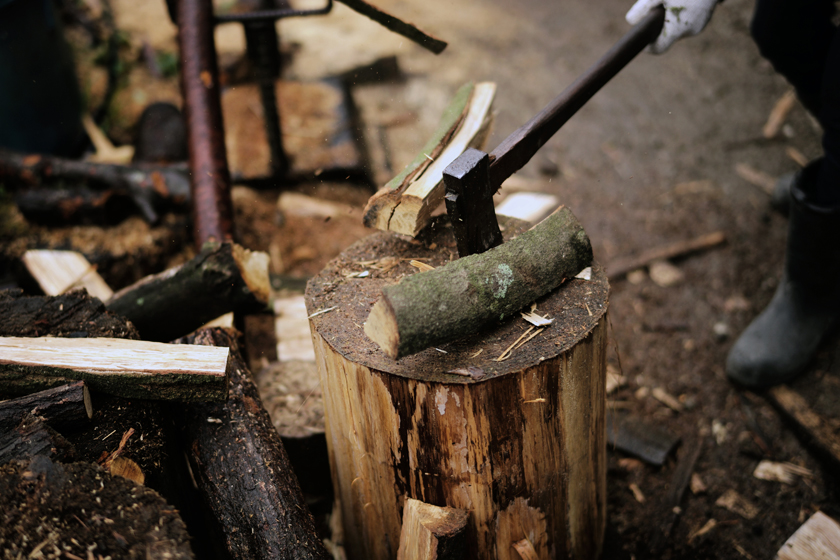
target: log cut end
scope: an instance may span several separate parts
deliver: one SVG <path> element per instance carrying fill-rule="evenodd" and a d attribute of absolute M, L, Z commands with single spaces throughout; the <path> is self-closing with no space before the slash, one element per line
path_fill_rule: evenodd
<path fill-rule="evenodd" d="M 373 307 L 367 320 L 364 325 L 365 334 L 381 348 L 390 358 L 395 359 L 399 358 L 399 342 L 400 340 L 397 320 L 393 309 L 384 296 Z"/>
<path fill-rule="evenodd" d="M 232 244 L 233 257 L 240 271 L 242 277 L 247 287 L 257 300 L 267 303 L 270 296 L 269 263 L 269 257 L 267 253 L 246 249 L 237 244 Z"/>

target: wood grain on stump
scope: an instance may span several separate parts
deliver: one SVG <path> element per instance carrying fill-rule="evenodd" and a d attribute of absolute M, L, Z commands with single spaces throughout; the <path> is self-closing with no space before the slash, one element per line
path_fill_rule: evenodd
<path fill-rule="evenodd" d="M 342 517 L 348 558 L 393 559 L 397 553 L 404 500 L 411 497 L 433 505 L 463 509 L 471 512 L 467 528 L 468 558 L 519 559 L 513 545 L 528 539 L 538 558 L 594 558 L 599 554 L 604 533 L 606 497 L 605 384 L 606 316 L 609 286 L 602 268 L 593 266 L 592 280 L 571 279 L 537 302 L 537 312 L 555 321 L 501 362 L 496 359 L 531 327 L 518 317 L 394 362 L 363 334 L 364 321 L 384 286 L 416 272 L 412 259 L 437 267 L 458 256 L 450 227 L 441 220 L 416 240 L 379 232 L 351 246 L 307 285 L 307 306 L 311 323 L 327 418 L 327 436 L 338 511 Z M 506 239 L 524 227 L 509 222 L 504 229 Z"/>

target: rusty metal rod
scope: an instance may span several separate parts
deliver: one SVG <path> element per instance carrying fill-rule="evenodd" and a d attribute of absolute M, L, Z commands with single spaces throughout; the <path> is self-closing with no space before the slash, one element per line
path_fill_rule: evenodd
<path fill-rule="evenodd" d="M 198 249 L 207 241 L 231 240 L 233 236 L 232 204 L 230 194 L 230 177 L 225 146 L 216 55 L 213 32 L 214 22 L 212 0 L 177 0 L 177 16 L 181 62 L 181 81 L 187 130 L 193 204 L 193 238 Z"/>
<path fill-rule="evenodd" d="M 635 26 L 590 68 L 527 123 L 510 135 L 490 154 L 491 162 L 489 170 L 491 186 L 496 190 L 501 186 L 502 182 L 524 166 L 547 141 L 596 93 L 640 52 L 660 34 L 663 25 L 665 13 L 661 6 L 652 10 L 640 23 Z"/>

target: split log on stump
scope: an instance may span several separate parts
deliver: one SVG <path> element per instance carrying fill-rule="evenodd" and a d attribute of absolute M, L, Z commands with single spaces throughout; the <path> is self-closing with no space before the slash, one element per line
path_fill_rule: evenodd
<path fill-rule="evenodd" d="M 186 528 L 177 511 L 152 490 L 119 477 L 111 476 L 95 465 L 87 463 L 59 464 L 39 455 L 30 461 L 10 463 L 0 468 L 0 501 L 3 505 L 0 527 L 0 546 L 9 558 L 139 558 L 180 560 L 193 558 Z"/>
<path fill-rule="evenodd" d="M 418 352 L 438 343 L 454 339 L 481 328 L 489 323 L 511 317 L 526 306 L 559 286 L 565 279 L 573 277 L 592 262 L 592 250 L 587 234 L 568 208 L 560 208 L 538 225 L 508 242 L 480 254 L 467 256 L 430 271 L 404 278 L 396 285 L 382 288 L 382 297 L 373 308 L 365 325 L 365 333 L 391 357 L 395 359 Z"/>
<path fill-rule="evenodd" d="M 461 88 L 445 111 L 435 133 L 412 162 L 369 200 L 364 212 L 364 224 L 368 227 L 415 236 L 431 222 L 431 214 L 444 200 L 443 170 L 468 147 L 479 148 L 483 146 L 491 128 L 492 116 L 490 111 L 496 88 L 494 83 L 486 82 L 474 85 L 469 83 Z"/>
<path fill-rule="evenodd" d="M 405 502 L 399 548 L 396 560 L 460 560 L 465 557 L 466 549 L 465 531 L 469 513 L 464 510 L 434 506 L 409 498 Z"/>
<path fill-rule="evenodd" d="M 27 414 L 33 414 L 45 419 L 54 429 L 60 429 L 64 431 L 71 431 L 88 424 L 93 414 L 89 391 L 82 380 L 72 383 L 52 388 L 26 396 L 8 400 L 0 401 L 0 433 L 16 428 Z"/>
<path fill-rule="evenodd" d="M 100 300 L 80 291 L 67 293 L 60 296 L 25 296 L 22 290 L 6 290 L 0 292 L 0 336 L 35 337 L 44 336 L 67 337 L 107 337 L 139 340 L 139 334 L 133 325 L 115 313 L 108 311 Z M 0 392 L 5 392 L 1 387 Z"/>
<path fill-rule="evenodd" d="M 212 244 L 208 243 L 199 255 L 181 266 L 147 277 L 115 294 L 107 304 L 108 309 L 126 317 L 136 326 L 145 340 L 169 341 L 189 333 L 213 319 L 229 312 L 251 313 L 262 310 L 267 306 L 270 290 L 267 254 L 246 249 L 234 243 Z"/>
<path fill-rule="evenodd" d="M 329 555 L 316 533 L 312 516 L 306 508 L 301 492 L 282 444 L 261 401 L 250 373 L 239 351 L 233 331 L 215 328 L 201 330 L 176 342 L 209 346 L 229 346 L 231 350 L 231 381 L 226 403 L 188 405 L 175 417 L 184 437 L 187 456 L 199 490 L 220 526 L 228 554 L 235 559 L 328 559 Z"/>
<path fill-rule="evenodd" d="M 410 259 L 441 267 L 449 261 L 455 245 L 450 227 L 439 221 L 420 242 L 382 232 L 352 245 L 309 282 L 306 295 L 325 405 L 327 436 L 337 507 L 341 514 L 348 557 L 376 560 L 392 559 L 398 548 L 403 500 L 411 497 L 430 504 L 469 510 L 466 558 L 517 560 L 513 545 L 528 537 L 539 558 L 595 558 L 600 551 L 605 527 L 606 487 L 605 402 L 608 282 L 601 266 L 593 265 L 592 280 L 572 278 L 537 302 L 537 314 L 554 318 L 553 324 L 522 337 L 530 326 L 517 315 L 482 332 L 470 327 L 464 337 L 394 362 L 364 335 L 361 325 L 384 287 L 404 275 L 417 274 Z M 388 262 L 395 266 L 373 268 L 364 279 L 348 275 L 363 263 Z M 536 333 L 535 337 L 497 361 L 516 342 Z M 505 236 L 525 228 L 505 223 Z"/>
<path fill-rule="evenodd" d="M 0 432 L 0 465 L 17 460 L 28 460 L 36 456 L 45 456 L 60 461 L 74 460 L 76 454 L 73 445 L 40 418 L 30 414 L 25 417 L 17 427 Z"/>
<path fill-rule="evenodd" d="M 17 337 L 0 337 L 0 385 L 10 393 L 25 394 L 68 383 L 75 380 L 83 380 L 96 390 L 116 396 L 162 400 L 203 401 L 224 399 L 227 393 L 228 371 L 228 352 L 226 348 L 192 348 L 168 344 L 107 338 L 83 338 L 77 339 L 46 337 L 39 338 Z"/>

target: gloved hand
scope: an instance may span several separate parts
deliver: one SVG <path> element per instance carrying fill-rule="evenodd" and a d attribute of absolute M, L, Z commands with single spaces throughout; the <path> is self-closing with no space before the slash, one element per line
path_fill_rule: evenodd
<path fill-rule="evenodd" d="M 626 20 L 633 25 L 641 21 L 649 12 L 653 8 L 659 5 L 663 5 L 666 13 L 663 29 L 658 38 L 648 47 L 648 51 L 658 55 L 665 52 L 676 40 L 686 36 L 695 35 L 702 31 L 710 19 L 713 11 L 720 0 L 638 0 L 626 14 Z"/>

